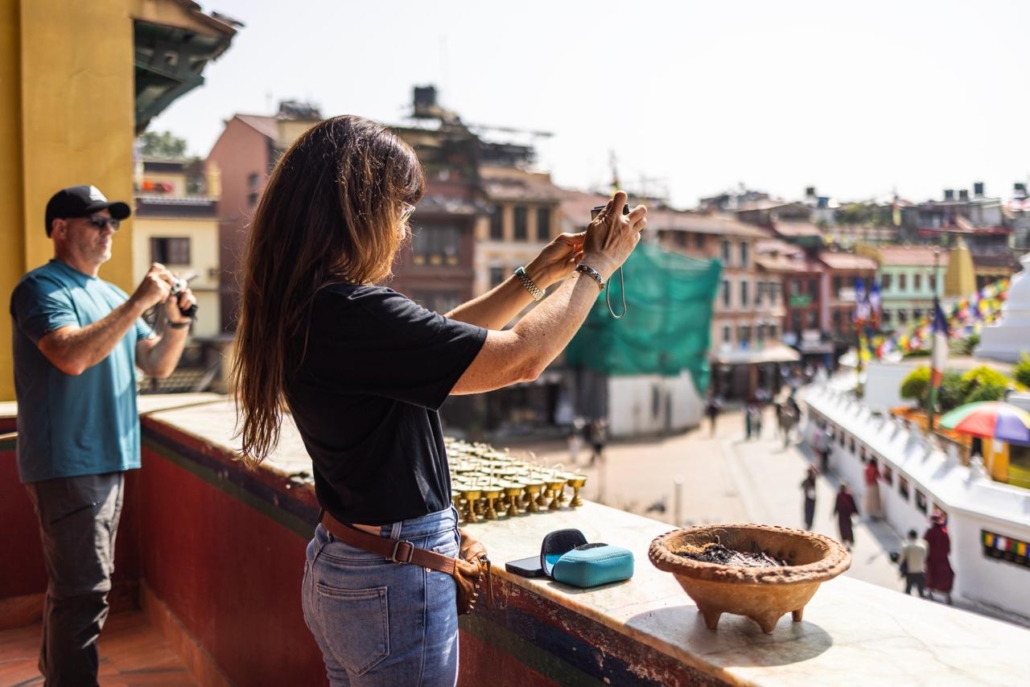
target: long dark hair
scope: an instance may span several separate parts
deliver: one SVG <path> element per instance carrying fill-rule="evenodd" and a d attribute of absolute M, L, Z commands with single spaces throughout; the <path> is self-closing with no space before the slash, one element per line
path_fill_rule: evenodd
<path fill-rule="evenodd" d="M 415 152 L 387 128 L 361 117 L 345 116 L 325 120 L 302 135 L 281 157 L 271 174 L 252 222 L 242 273 L 241 297 L 232 376 L 238 400 L 238 424 L 244 459 L 255 465 L 265 458 L 279 442 L 287 376 L 300 361 L 290 357 L 291 341 L 306 334 L 310 308 L 318 289 L 332 283 L 372 284 L 386 278 L 405 235 L 398 229 L 404 203 L 415 204 L 424 191 L 424 177 Z"/>

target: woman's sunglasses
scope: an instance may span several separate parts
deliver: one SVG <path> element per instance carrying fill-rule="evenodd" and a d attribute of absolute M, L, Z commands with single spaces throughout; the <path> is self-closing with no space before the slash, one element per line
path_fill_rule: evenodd
<path fill-rule="evenodd" d="M 110 225 L 113 231 L 118 231 L 120 226 L 120 220 L 99 215 L 90 215 L 87 219 L 90 225 L 97 229 L 102 230 L 108 225 Z"/>

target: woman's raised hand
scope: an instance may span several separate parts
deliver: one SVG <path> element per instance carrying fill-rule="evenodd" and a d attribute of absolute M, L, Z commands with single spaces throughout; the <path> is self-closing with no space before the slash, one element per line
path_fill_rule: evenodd
<path fill-rule="evenodd" d="M 583 245 L 585 233 L 570 234 L 563 233 L 550 242 L 526 267 L 527 272 L 532 280 L 541 288 L 545 289 L 567 277 L 574 269 L 583 255 Z"/>
<path fill-rule="evenodd" d="M 623 210 L 626 204 L 627 194 L 619 190 L 588 226 L 583 245 L 583 262 L 601 273 L 606 279 L 620 266 L 624 263 L 639 241 L 641 232 L 647 225 L 645 205 L 638 205 L 628 214 L 624 215 Z"/>

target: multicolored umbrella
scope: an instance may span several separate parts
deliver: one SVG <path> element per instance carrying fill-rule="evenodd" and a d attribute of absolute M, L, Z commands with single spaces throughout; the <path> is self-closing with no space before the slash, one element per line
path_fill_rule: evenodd
<path fill-rule="evenodd" d="M 1030 412 L 1008 403 L 993 401 L 972 403 L 961 406 L 943 415 L 940 420 L 940 427 L 982 438 L 992 438 L 1016 444 L 1030 445 Z"/>

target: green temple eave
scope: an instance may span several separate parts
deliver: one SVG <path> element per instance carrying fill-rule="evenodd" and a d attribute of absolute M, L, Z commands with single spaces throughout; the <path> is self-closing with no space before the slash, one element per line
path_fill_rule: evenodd
<path fill-rule="evenodd" d="M 228 49 L 241 23 L 222 15 L 207 15 L 200 11 L 199 5 L 188 0 L 164 0 L 165 11 L 158 14 L 168 22 L 139 18 L 134 19 L 135 123 L 136 135 L 145 131 L 150 121 L 181 96 L 204 83 L 203 71 L 208 62 L 217 58 Z"/>

